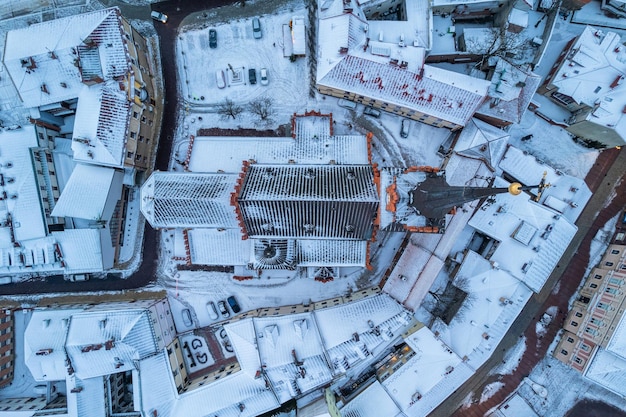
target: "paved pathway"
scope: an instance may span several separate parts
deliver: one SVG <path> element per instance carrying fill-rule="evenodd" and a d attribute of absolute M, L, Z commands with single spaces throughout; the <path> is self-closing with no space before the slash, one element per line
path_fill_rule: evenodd
<path fill-rule="evenodd" d="M 548 353 L 548 348 L 560 328 L 566 316 L 569 300 L 580 284 L 589 261 L 589 251 L 591 242 L 597 231 L 626 205 L 626 181 L 622 181 L 626 164 L 626 149 L 603 151 L 585 179 L 593 193 L 592 198 L 585 208 L 577 223 L 579 229 L 573 240 L 541 292 L 532 298 L 517 319 L 490 359 L 473 377 L 433 412 L 430 416 L 483 417 L 486 412 L 499 404 L 517 389 L 524 377 L 528 376 L 536 364 Z M 507 350 L 515 345 L 522 334 L 527 338 L 526 348 L 519 365 L 513 373 L 498 379 L 498 375 L 487 375 L 492 368 L 500 364 Z M 475 398 L 479 398 L 484 386 L 497 380 L 504 384 L 502 388 L 485 402 L 472 404 L 469 408 L 461 409 L 457 408 L 470 392 L 475 392 Z M 535 326 L 536 322 L 549 306 L 557 306 L 560 311 L 547 328 L 545 335 L 538 341 Z M 611 195 L 615 196 L 605 208 L 605 203 Z M 551 292 L 558 282 L 558 291 Z"/>

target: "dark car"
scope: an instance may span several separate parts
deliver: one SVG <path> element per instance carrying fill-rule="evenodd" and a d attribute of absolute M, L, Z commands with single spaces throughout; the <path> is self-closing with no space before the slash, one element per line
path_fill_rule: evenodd
<path fill-rule="evenodd" d="M 217 46 L 217 33 L 215 29 L 210 29 L 209 32 L 209 44 L 210 48 L 216 48 Z"/>
<path fill-rule="evenodd" d="M 228 303 L 232 309 L 235 314 L 239 313 L 241 310 L 241 309 L 236 300 L 234 296 L 231 296 L 227 298 Z"/>
<path fill-rule="evenodd" d="M 256 71 L 254 68 L 250 68 L 248 72 L 249 79 L 249 83 L 252 85 L 256 84 L 257 81 L 256 76 Z"/>

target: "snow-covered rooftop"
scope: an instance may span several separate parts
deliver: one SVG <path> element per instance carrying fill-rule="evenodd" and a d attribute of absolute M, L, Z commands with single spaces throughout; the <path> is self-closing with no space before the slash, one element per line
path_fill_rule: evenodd
<path fill-rule="evenodd" d="M 208 415 L 216 415 L 230 417 L 254 417 L 279 407 L 280 403 L 271 389 L 268 389 L 264 378 L 256 378 L 244 372 L 238 372 L 201 387 L 180 395 L 175 403 L 170 417 L 204 417 Z"/>
<path fill-rule="evenodd" d="M 423 65 L 423 73 L 417 68 L 411 70 L 410 66 L 404 69 L 380 60 L 348 54 L 327 73 L 323 78 L 319 79 L 318 84 L 374 98 L 388 103 L 415 109 L 420 112 L 460 125 L 465 125 L 486 97 L 490 82 L 427 65 Z"/>
<path fill-rule="evenodd" d="M 69 229 L 59 232 L 51 232 L 52 237 L 58 242 L 65 265 L 65 272 L 69 274 L 73 273 L 96 272 L 101 272 L 107 265 L 112 264 L 112 255 L 110 254 L 111 244 L 110 232 L 109 229 Z"/>
<path fill-rule="evenodd" d="M 493 350 L 504 336 L 515 319 L 532 295 L 532 291 L 522 282 L 505 271 L 494 265 L 470 249 L 465 255 L 453 282 L 453 284 L 467 293 L 463 304 L 448 326 L 440 322 L 432 328 L 439 332 L 440 338 L 444 341 L 461 357 L 467 357 L 467 363 L 474 369 L 478 369 L 491 355 Z"/>
<path fill-rule="evenodd" d="M 46 227 L 33 165 L 31 158 L 31 148 L 38 146 L 34 125 L 29 125 L 16 130 L 0 130 L 0 172 L 3 178 L 2 191 L 7 193 L 0 201 L 0 213 L 4 222 L 10 212 L 13 232 L 17 241 L 41 238 L 46 236 Z M 10 239 L 10 234 L 1 233 L 0 238 L 0 247 L 12 247 L 14 243 Z M 4 225 L 3 229 L 8 226 Z"/>
<path fill-rule="evenodd" d="M 622 316 L 619 321 L 606 347 L 607 350 L 612 352 L 620 356 L 626 360 L 626 314 L 622 314 Z"/>
<path fill-rule="evenodd" d="M 382 416 L 389 417 L 398 417 L 403 415 L 401 411 L 387 392 L 378 381 L 373 381 L 366 389 L 350 402 L 340 409 L 340 413 L 342 417 L 351 417 L 355 416 L 364 417 L 378 417 Z"/>
<path fill-rule="evenodd" d="M 36 381 L 57 381 L 64 380 L 67 374 L 67 368 L 65 363 L 66 357 L 64 348 L 70 317 L 82 310 L 78 309 L 46 309 L 44 310 L 35 310 L 32 315 L 24 333 L 24 361 Z"/>
<path fill-rule="evenodd" d="M 361 300 L 348 304 L 315 311 L 318 326 L 324 346 L 329 350 L 353 338 L 354 333 L 365 333 L 372 330 L 367 320 L 371 320 L 374 326 L 384 325 L 384 323 L 406 311 L 400 305 L 386 294 L 382 294 Z"/>
<path fill-rule="evenodd" d="M 130 113 L 131 105 L 124 91 L 120 89 L 120 84 L 116 81 L 112 81 L 83 87 L 79 95 L 73 134 L 72 148 L 75 160 L 88 163 L 92 163 L 115 167 L 123 167 L 124 157 L 128 126 L 130 122 Z"/>
<path fill-rule="evenodd" d="M 522 70 L 501 58 L 497 62 L 488 91 L 488 99 L 477 109 L 476 113 L 511 123 L 520 123 L 523 115 L 527 109 L 541 81 L 541 77 L 531 72 Z"/>
<path fill-rule="evenodd" d="M 571 97 L 576 103 L 588 105 L 594 109 L 587 118 L 595 123 L 603 125 L 613 129 L 624 137 L 626 130 L 626 114 L 622 111 L 626 105 L 626 83 L 623 82 L 626 77 L 626 48 L 622 44 L 620 35 L 614 32 L 604 32 L 588 25 L 571 47 L 563 62 L 553 76 L 550 83 L 558 88 L 558 93 Z"/>
<path fill-rule="evenodd" d="M 253 318 L 256 335 L 256 340 L 261 361 L 261 365 L 265 371 L 268 378 L 272 383 L 279 400 L 282 403 L 294 397 L 324 385 L 331 381 L 332 375 L 328 364 L 325 358 L 325 353 L 315 321 L 311 313 L 303 313 L 273 317 Z"/>
<path fill-rule="evenodd" d="M 134 360 L 139 360 L 151 355 L 157 353 L 157 346 L 150 319 L 146 311 L 142 309 L 127 309 L 116 311 L 103 311 L 78 313 L 72 316 L 67 335 L 66 350 L 78 378 L 88 378 L 116 373 L 134 369 Z"/>
<path fill-rule="evenodd" d="M 407 362 L 392 373 L 382 384 L 389 394 L 404 412 L 416 401 L 414 396 L 417 392 L 422 396 L 427 396 L 429 391 L 439 382 L 453 372 L 454 368 L 461 363 L 461 358 L 433 334 L 431 330 L 424 326 L 405 339 L 407 343 L 415 353 Z"/>
<path fill-rule="evenodd" d="M 207 174 L 154 172 L 143 185 L 141 189 L 141 209 L 143 214 L 153 227 L 213 227 L 238 228 L 234 207 L 230 204 L 231 195 L 235 190 L 235 186 L 239 177 L 237 174 Z"/>
<path fill-rule="evenodd" d="M 589 379 L 622 396 L 626 395 L 626 358 L 604 348 L 599 348 L 585 371 L 584 376 Z"/>
<path fill-rule="evenodd" d="M 539 183 L 542 174 L 546 172 L 546 183 L 551 185 L 542 192 L 539 202 L 562 214 L 572 222 L 576 220 L 591 197 L 591 192 L 583 179 L 566 174 L 547 165 L 544 161 L 540 161 L 536 157 L 513 146 L 508 146 L 504 155 L 499 164 L 499 168 L 524 185 L 535 185 Z"/>
<path fill-rule="evenodd" d="M 406 45 L 418 46 L 430 50 L 432 46 L 431 35 L 431 28 L 432 12 L 429 6 L 429 0 L 414 0 L 412 1 L 404 1 L 404 13 L 405 20 L 369 20 L 368 23 L 370 37 L 391 44 L 398 44 L 401 40 Z M 365 12 L 368 13 L 367 6 L 364 2 L 360 1 Z"/>
<path fill-rule="evenodd" d="M 454 152 L 460 155 L 484 161 L 490 169 L 494 170 L 504 154 L 508 140 L 510 135 L 505 131 L 495 127 L 478 119 L 472 118 L 463 129 L 459 135 L 454 146 Z M 449 168 L 446 167 L 446 173 L 449 174 Z"/>
<path fill-rule="evenodd" d="M 428 46 L 429 38 L 422 39 L 426 34 L 413 40 L 414 32 L 408 33 L 401 46 L 400 36 L 385 43 L 383 26 L 388 27 L 388 23 L 372 22 L 373 28 L 379 25 L 378 34 L 368 29 L 368 22 L 352 13 L 345 13 L 319 20 L 319 46 L 317 72 L 317 85 L 346 91 L 373 98 L 395 105 L 408 107 L 458 125 L 464 125 L 480 105 L 487 94 L 489 82 L 424 64 L 424 40 Z M 425 6 L 426 2 L 416 1 L 411 3 L 411 8 L 419 8 Z M 422 47 L 413 46 L 414 41 Z"/>
<path fill-rule="evenodd" d="M 131 66 L 121 29 L 121 20 L 118 8 L 110 8 L 63 18 L 51 20 L 8 32 L 4 54 L 4 62 L 13 80 L 26 107 L 34 107 L 78 97 L 83 85 L 82 81 L 89 81 L 89 76 L 100 75 L 106 80 L 126 73 Z"/>
<path fill-rule="evenodd" d="M 241 137 L 195 137 L 189 165 L 189 171 L 196 172 L 216 172 L 220 170 L 229 173 L 237 173 L 241 171 L 242 162 L 252 160 L 262 164 L 286 164 L 292 161 L 298 164 L 328 164 L 332 161 L 338 164 L 369 164 L 367 142 L 364 135 L 324 136 L 320 132 L 319 136 L 315 134 L 308 136 L 292 138 L 283 138 L 265 137 L 261 138 Z"/>
<path fill-rule="evenodd" d="M 494 196 L 494 203 L 484 203 L 474 214 L 468 224 L 478 230 L 495 239 L 499 242 L 490 260 L 495 262 L 534 291 L 539 292 L 578 229 L 565 217 L 547 207 L 533 201 L 524 193 L 517 196 L 507 193 Z M 495 187 L 509 186 L 504 180 L 496 178 Z"/>
<path fill-rule="evenodd" d="M 264 413 L 280 406 L 272 390 L 266 386 L 265 378 L 255 378 L 254 374 L 242 371 L 229 375 L 179 395 L 176 392 L 169 361 L 164 350 L 156 354 L 139 361 L 139 370 L 138 377 L 141 390 L 141 410 L 147 415 L 157 412 L 159 416 L 172 417 L 203 417 L 209 415 L 216 415 L 230 417 L 253 417 Z M 225 326 L 227 328 L 246 322 L 248 327 L 252 328 L 252 322 L 248 319 Z M 237 349 L 234 336 L 229 331 L 229 339 Z"/>
<path fill-rule="evenodd" d="M 507 19 L 507 23 L 523 28 L 527 28 L 529 20 L 529 15 L 527 11 L 518 9 L 514 7 L 511 10 Z"/>
<path fill-rule="evenodd" d="M 100 417 L 106 417 L 106 410 L 107 404 L 105 400 L 107 394 L 105 390 L 105 384 L 102 377 L 98 377 L 82 379 L 77 377 L 75 374 L 66 377 L 67 415 L 71 416 Z"/>
<path fill-rule="evenodd" d="M 52 216 L 65 217 L 72 217 L 90 220 L 109 220 L 104 217 L 105 205 L 112 189 L 121 191 L 121 187 L 123 176 L 122 172 L 113 169 L 95 165 L 77 164 L 73 171 L 71 176 L 64 188 L 52 212 Z M 121 197 L 119 193 L 114 197 L 116 201 Z"/>
<path fill-rule="evenodd" d="M 406 300 L 432 255 L 431 251 L 411 243 L 409 243 L 406 247 L 397 261 L 382 290 L 399 302 L 402 303 Z"/>
<path fill-rule="evenodd" d="M 219 229 L 195 228 L 188 231 L 188 237 L 189 249 L 192 263 L 202 265 L 247 265 L 250 261 L 253 241 L 249 240 L 242 240 L 242 234 L 240 229 Z"/>

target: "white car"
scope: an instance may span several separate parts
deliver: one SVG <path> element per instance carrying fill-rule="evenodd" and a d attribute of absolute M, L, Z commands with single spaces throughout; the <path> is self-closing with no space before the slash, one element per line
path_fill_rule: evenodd
<path fill-rule="evenodd" d="M 269 84 L 268 75 L 268 71 L 266 68 L 262 68 L 260 71 L 260 84 L 265 86 Z"/>
<path fill-rule="evenodd" d="M 216 73 L 216 79 L 217 87 L 221 89 L 226 87 L 225 79 L 225 75 L 223 70 L 217 70 Z"/>
<path fill-rule="evenodd" d="M 214 302 L 213 301 L 209 301 L 206 305 L 207 310 L 209 315 L 212 320 L 214 320 L 218 319 L 219 316 L 218 315 L 217 309 Z"/>
<path fill-rule="evenodd" d="M 166 23 L 168 19 L 168 17 L 167 15 L 157 11 L 152 11 L 151 14 L 152 19 L 162 22 L 162 23 Z"/>
<path fill-rule="evenodd" d="M 339 99 L 338 101 L 338 105 L 341 107 L 351 110 L 356 110 L 357 106 L 357 103 L 354 102 L 349 100 L 343 99 Z"/>
<path fill-rule="evenodd" d="M 406 138 L 409 136 L 410 128 L 410 120 L 408 119 L 403 119 L 401 123 L 401 128 L 400 135 L 402 138 Z"/>
<path fill-rule="evenodd" d="M 258 17 L 256 17 L 252 19 L 253 37 L 256 39 L 260 39 L 262 36 L 260 21 Z"/>
<path fill-rule="evenodd" d="M 183 309 L 181 313 L 183 320 L 184 323 L 186 327 L 191 327 L 193 324 L 193 322 L 190 311 L 189 309 Z"/>

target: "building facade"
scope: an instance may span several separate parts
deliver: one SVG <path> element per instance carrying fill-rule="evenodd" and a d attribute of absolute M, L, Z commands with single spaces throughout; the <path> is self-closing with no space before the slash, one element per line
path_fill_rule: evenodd
<path fill-rule="evenodd" d="M 555 357 L 580 372 L 584 372 L 590 361 L 599 348 L 606 348 L 624 314 L 626 307 L 626 245 L 611 244 L 597 267 L 593 269 L 580 290 L 563 326 L 564 332 L 554 352 Z"/>
<path fill-rule="evenodd" d="M 13 312 L 11 309 L 3 309 L 0 313 L 0 388 L 12 382 L 14 373 L 14 360 L 15 356 L 14 349 L 14 335 Z"/>

